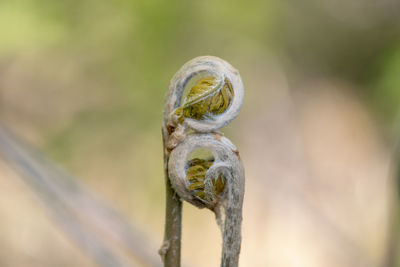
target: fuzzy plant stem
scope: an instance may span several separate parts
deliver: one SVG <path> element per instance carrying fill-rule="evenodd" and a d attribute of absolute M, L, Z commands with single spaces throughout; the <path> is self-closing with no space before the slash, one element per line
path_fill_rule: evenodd
<path fill-rule="evenodd" d="M 221 258 L 221 267 L 238 267 L 241 242 L 242 209 L 244 190 L 244 169 L 240 159 L 238 150 L 229 140 L 217 131 L 225 126 L 237 116 L 243 101 L 243 85 L 238 71 L 225 61 L 217 57 L 205 56 L 193 59 L 184 65 L 175 75 L 171 81 L 167 95 L 164 109 L 162 130 L 164 149 L 164 165 L 166 184 L 166 219 L 164 241 L 160 251 L 165 267 L 180 266 L 180 257 L 182 202 L 184 200 L 199 208 L 207 208 L 215 213 L 217 222 L 221 229 L 223 242 Z M 192 153 L 200 149 L 206 149 L 212 153 L 212 157 L 207 159 L 191 158 Z M 183 100 L 185 90 L 189 83 L 194 84 Z"/>
<path fill-rule="evenodd" d="M 158 253 L 161 255 L 165 267 L 179 267 L 181 258 L 181 232 L 182 210 L 182 202 L 172 187 L 170 180 L 168 176 L 168 165 L 169 153 L 165 145 L 166 140 L 167 136 L 164 136 L 164 130 L 163 133 L 163 138 L 164 160 L 164 169 L 166 192 L 166 213 L 165 220 L 164 241 Z"/>

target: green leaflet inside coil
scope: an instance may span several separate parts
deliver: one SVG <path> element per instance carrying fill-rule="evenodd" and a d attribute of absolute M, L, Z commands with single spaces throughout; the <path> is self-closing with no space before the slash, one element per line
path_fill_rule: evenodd
<path fill-rule="evenodd" d="M 214 161 L 214 158 L 203 159 L 195 158 L 188 162 L 187 167 L 186 174 L 186 178 L 189 182 L 188 189 L 195 195 L 204 200 L 208 201 L 207 196 L 204 191 L 205 186 L 204 182 L 206 174 L 206 171 L 210 168 Z M 215 195 L 217 196 L 223 192 L 225 188 L 225 180 L 222 174 L 219 174 L 218 177 L 212 177 L 211 179 Z"/>
<path fill-rule="evenodd" d="M 217 115 L 223 113 L 229 106 L 234 96 L 233 88 L 227 79 L 224 80 L 218 79 L 212 76 L 208 76 L 200 79 L 190 90 L 183 102 L 182 106 L 176 109 L 175 113 L 178 117 L 181 124 L 185 118 L 202 119 L 209 118 L 213 115 Z"/>

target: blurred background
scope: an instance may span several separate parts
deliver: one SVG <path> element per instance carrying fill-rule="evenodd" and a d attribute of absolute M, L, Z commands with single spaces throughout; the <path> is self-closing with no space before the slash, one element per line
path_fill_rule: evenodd
<path fill-rule="evenodd" d="M 42 0 L 0 0 L 0 121 L 58 165 L 123 215 L 147 241 L 136 239 L 137 245 L 149 244 L 148 254 L 161 264 L 157 251 L 162 242 L 164 222 L 164 181 L 162 163 L 161 121 L 164 98 L 170 79 L 185 62 L 199 55 L 213 55 L 225 59 L 240 71 L 245 87 L 245 100 L 240 115 L 223 131 L 239 149 L 246 169 L 242 252 L 240 258 L 241 266 L 315 267 L 395 266 L 397 224 L 396 187 L 394 155 L 397 115 L 400 109 L 400 2 L 395 0 L 363 0 L 247 1 L 73 0 L 64 1 Z M 0 151 L 0 266 L 97 266 L 96 262 L 72 240 L 68 237 L 32 188 L 11 166 L 4 151 Z M 186 266 L 218 266 L 221 248 L 221 235 L 211 212 L 184 204 L 182 254 Z M 153 263 L 131 261 L 134 266 L 153 266 Z"/>

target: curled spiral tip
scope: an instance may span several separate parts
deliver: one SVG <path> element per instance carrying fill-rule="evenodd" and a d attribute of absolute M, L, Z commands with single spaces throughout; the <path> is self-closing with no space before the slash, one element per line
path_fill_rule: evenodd
<path fill-rule="evenodd" d="M 182 105 L 182 100 L 185 89 L 190 82 L 197 81 L 201 79 L 206 79 L 211 77 L 216 80 L 215 84 L 221 83 L 228 86 L 232 91 L 232 98 L 226 109 L 222 113 L 217 112 L 202 119 L 188 117 L 180 121 L 185 126 L 197 132 L 211 132 L 219 129 L 226 125 L 237 116 L 242 104 L 244 93 L 242 81 L 238 71 L 225 61 L 217 57 L 209 56 L 202 56 L 194 59 L 186 63 L 175 75 L 171 81 L 166 99 L 164 111 L 164 122 L 172 124 L 176 124 L 179 119 L 175 111 Z"/>
<path fill-rule="evenodd" d="M 230 197 L 231 192 L 240 194 L 235 197 L 239 205 L 242 201 L 242 197 L 244 189 L 243 168 L 239 158 L 235 152 L 236 148 L 228 139 L 222 136 L 217 137 L 209 134 L 191 134 L 171 152 L 168 164 L 169 177 L 175 190 L 182 199 L 191 203 L 200 208 L 208 208 L 212 210 L 218 205 L 222 205 Z M 204 190 L 207 196 L 203 199 L 192 192 L 194 191 L 190 189 L 190 182 L 187 178 L 188 164 L 191 154 L 199 148 L 209 150 L 213 156 L 213 164 L 206 170 L 204 182 Z M 219 195 L 213 189 L 214 185 L 211 180 L 221 174 L 224 176 L 226 186 Z M 230 190 L 231 187 L 235 188 L 235 192 Z"/>

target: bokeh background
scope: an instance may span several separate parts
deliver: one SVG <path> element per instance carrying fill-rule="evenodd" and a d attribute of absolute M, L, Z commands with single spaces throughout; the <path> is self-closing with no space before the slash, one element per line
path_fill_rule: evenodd
<path fill-rule="evenodd" d="M 161 245 L 164 220 L 164 181 L 162 163 L 161 121 L 164 97 L 171 77 L 187 61 L 199 55 L 213 55 L 225 59 L 240 71 L 245 87 L 245 99 L 240 116 L 223 131 L 239 148 L 246 170 L 246 179 L 241 266 L 318 267 L 391 266 L 396 225 L 392 223 L 396 216 L 393 153 L 396 136 L 396 119 L 400 104 L 400 2 L 395 0 L 360 0 L 250 1 L 72 0 L 0 0 L 0 117 L 1 121 L 121 212 L 157 246 Z M 4 160 L 0 160 L 0 266 L 96 266 L 92 259 L 66 237 L 30 188 Z M 191 266 L 218 266 L 221 247 L 221 236 L 212 213 L 184 204 L 182 259 Z"/>

